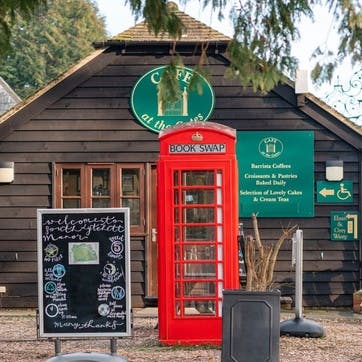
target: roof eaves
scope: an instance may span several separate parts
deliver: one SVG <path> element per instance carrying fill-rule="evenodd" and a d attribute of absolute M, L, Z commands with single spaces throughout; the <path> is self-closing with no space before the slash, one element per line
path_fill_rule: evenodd
<path fill-rule="evenodd" d="M 14 114 L 18 112 L 43 95 L 52 89 L 58 84 L 70 75 L 74 73 L 79 69 L 92 60 L 102 53 L 105 50 L 96 50 L 86 57 L 53 80 L 25 99 L 9 110 L 0 117 L 0 125 L 6 121 Z"/>
<path fill-rule="evenodd" d="M 144 41 L 136 40 L 109 40 L 102 42 L 95 42 L 92 44 L 95 49 L 105 49 L 110 47 L 119 48 L 122 53 L 143 52 L 150 52 L 148 51 L 156 52 L 165 51 L 165 48 L 169 48 L 170 54 L 175 52 L 178 53 L 197 53 L 199 51 L 206 49 L 206 53 L 226 53 L 229 43 L 228 41 L 208 41 L 205 47 L 205 42 L 199 41 L 178 42 L 163 40 L 142 40 Z"/>
<path fill-rule="evenodd" d="M 307 93 L 308 94 L 305 94 L 306 98 L 318 105 L 321 108 L 332 115 L 342 123 L 348 127 L 355 131 L 362 136 L 362 127 L 358 125 L 332 107 L 322 100 L 311 93 Z"/>
<path fill-rule="evenodd" d="M 353 122 L 349 119 L 330 106 L 325 102 L 313 94 L 311 93 L 306 93 L 301 95 L 314 104 L 322 110 L 327 113 L 333 117 L 339 122 L 349 129 L 356 133 L 357 135 L 362 136 L 362 127 Z M 295 93 L 295 83 L 291 79 L 284 75 L 283 83 L 287 85 L 294 90 L 293 97 L 286 99 L 290 104 L 297 105 Z M 308 114 L 307 110 L 308 106 L 303 106 L 298 108 L 303 112 Z M 281 96 L 285 98 L 282 92 L 278 91 L 278 86 L 272 91 L 274 91 Z"/>
<path fill-rule="evenodd" d="M 93 74 L 101 70 L 115 58 L 114 53 L 102 50 L 98 50 L 93 52 L 55 79 L 2 115 L 0 117 L 0 140 L 4 139 L 15 130 L 35 116 L 44 109 L 72 90 L 75 87 L 86 80 Z M 97 57 L 103 53 L 103 56 L 98 61 Z"/>

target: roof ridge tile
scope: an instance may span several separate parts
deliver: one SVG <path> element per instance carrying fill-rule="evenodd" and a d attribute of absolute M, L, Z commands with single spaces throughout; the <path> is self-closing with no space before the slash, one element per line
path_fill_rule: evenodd
<path fill-rule="evenodd" d="M 126 40 L 135 42 L 136 41 L 169 41 L 188 42 L 193 41 L 197 42 L 218 41 L 231 41 L 230 37 L 218 31 L 178 9 L 177 4 L 169 1 L 168 6 L 174 8 L 170 9 L 175 12 L 180 18 L 186 28 L 186 32 L 184 32 L 180 38 L 171 37 L 168 33 L 163 33 L 156 36 L 156 35 L 149 31 L 146 20 L 142 21 L 111 38 L 112 41 L 119 40 L 119 41 Z"/>

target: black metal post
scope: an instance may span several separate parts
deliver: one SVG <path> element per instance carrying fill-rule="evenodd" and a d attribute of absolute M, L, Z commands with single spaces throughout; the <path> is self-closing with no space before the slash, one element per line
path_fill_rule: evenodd
<path fill-rule="evenodd" d="M 55 356 L 59 356 L 61 353 L 61 340 L 58 338 L 57 337 L 54 341 L 55 349 Z"/>
<path fill-rule="evenodd" d="M 110 343 L 111 355 L 114 356 L 117 354 L 117 338 L 111 338 Z"/>

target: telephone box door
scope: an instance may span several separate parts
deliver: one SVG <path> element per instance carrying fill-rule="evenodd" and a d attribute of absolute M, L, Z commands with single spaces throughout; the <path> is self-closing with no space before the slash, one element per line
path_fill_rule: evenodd
<path fill-rule="evenodd" d="M 221 320 L 222 306 L 222 289 L 238 289 L 237 208 L 237 179 L 233 132 L 223 126 L 203 123 L 200 127 L 183 127 L 160 135 L 161 150 L 158 173 L 159 264 L 158 268 L 159 284 L 159 326 L 160 342 L 167 344 L 183 343 L 188 344 L 212 343 L 217 344 L 221 343 L 222 324 Z"/>

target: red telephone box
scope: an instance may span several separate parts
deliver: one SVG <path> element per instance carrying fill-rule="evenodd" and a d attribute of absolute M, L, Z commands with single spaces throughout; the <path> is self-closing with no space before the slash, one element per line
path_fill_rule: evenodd
<path fill-rule="evenodd" d="M 220 344 L 222 337 L 222 289 L 239 289 L 237 229 L 238 219 L 237 166 L 235 152 L 235 130 L 225 126 L 209 122 L 190 122 L 161 132 L 160 137 L 160 155 L 158 166 L 158 282 L 159 288 L 158 301 L 159 335 L 160 342 L 166 344 Z"/>

